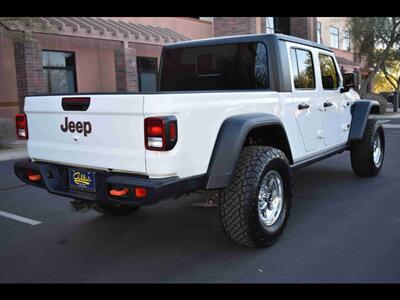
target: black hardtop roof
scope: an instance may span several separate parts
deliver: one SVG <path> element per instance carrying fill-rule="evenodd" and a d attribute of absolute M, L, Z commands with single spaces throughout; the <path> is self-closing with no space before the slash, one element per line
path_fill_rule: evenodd
<path fill-rule="evenodd" d="M 304 45 L 312 47 L 321 49 L 332 52 L 332 49 L 321 44 L 308 40 L 288 35 L 280 34 L 249 34 L 247 35 L 229 36 L 212 38 L 202 39 L 180 42 L 164 46 L 164 50 L 195 47 L 204 46 L 218 45 L 234 43 L 249 42 L 253 42 L 269 40 L 281 40 Z"/>

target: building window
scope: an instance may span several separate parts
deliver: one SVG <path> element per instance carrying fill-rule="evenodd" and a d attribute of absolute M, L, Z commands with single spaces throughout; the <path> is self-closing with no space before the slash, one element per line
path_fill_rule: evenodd
<path fill-rule="evenodd" d="M 322 54 L 319 54 L 320 67 L 322 80 L 323 88 L 326 89 L 336 89 L 339 87 L 339 83 L 338 72 L 335 65 L 333 58 L 330 56 Z"/>
<path fill-rule="evenodd" d="M 350 44 L 350 36 L 348 31 L 343 31 L 343 50 L 348 51 L 352 50 L 351 49 Z"/>
<path fill-rule="evenodd" d="M 274 17 L 266 17 L 266 33 L 269 34 L 273 34 L 275 32 L 274 21 Z"/>
<path fill-rule="evenodd" d="M 45 88 L 47 93 L 52 94 L 73 93 L 77 92 L 75 62 L 75 56 L 73 52 L 68 52 L 52 51 L 42 50 L 42 56 L 43 70 L 45 78 Z"/>
<path fill-rule="evenodd" d="M 295 89 L 315 89 L 315 79 L 314 70 L 311 52 L 306 50 L 297 49 L 291 48 L 291 56 L 292 76 Z"/>
<path fill-rule="evenodd" d="M 139 91 L 144 92 L 153 92 L 157 91 L 157 75 L 158 65 L 156 57 L 137 57 L 137 63 L 139 82 Z"/>
<path fill-rule="evenodd" d="M 330 47 L 338 49 L 339 47 L 339 29 L 336 27 L 331 26 L 330 29 Z"/>
<path fill-rule="evenodd" d="M 321 34 L 321 22 L 317 22 L 317 43 L 321 44 L 322 43 Z"/>

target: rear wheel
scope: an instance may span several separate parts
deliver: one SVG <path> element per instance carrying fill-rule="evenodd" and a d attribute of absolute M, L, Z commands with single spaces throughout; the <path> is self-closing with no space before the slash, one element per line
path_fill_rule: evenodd
<path fill-rule="evenodd" d="M 100 213 L 101 213 L 112 216 L 120 217 L 130 215 L 137 211 L 140 207 L 136 207 L 124 205 L 114 205 L 110 206 L 102 205 L 96 205 L 93 209 Z"/>
<path fill-rule="evenodd" d="M 230 185 L 220 193 L 220 219 L 225 235 L 231 240 L 238 244 L 250 247 L 267 247 L 273 244 L 283 232 L 286 226 L 292 204 L 293 189 L 291 172 L 288 160 L 283 152 L 275 148 L 263 146 L 250 146 L 244 148 L 238 162 L 233 179 Z"/>
<path fill-rule="evenodd" d="M 383 163 L 385 146 L 384 135 L 384 131 L 382 125 L 379 121 L 372 119 L 368 119 L 365 130 L 363 138 L 361 140 L 352 142 L 351 147 L 351 162 L 352 168 L 355 174 L 359 176 L 366 177 L 371 177 L 376 176 L 379 172 L 381 168 Z"/>

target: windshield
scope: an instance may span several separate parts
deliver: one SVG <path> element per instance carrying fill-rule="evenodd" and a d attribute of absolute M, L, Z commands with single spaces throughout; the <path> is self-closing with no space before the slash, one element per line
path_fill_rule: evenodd
<path fill-rule="evenodd" d="M 166 91 L 214 90 L 233 90 L 256 89 L 264 89 L 269 88 L 267 50 L 264 44 L 252 42 L 254 43 L 240 43 L 198 47 L 172 49 L 164 51 L 161 73 L 160 91 Z"/>

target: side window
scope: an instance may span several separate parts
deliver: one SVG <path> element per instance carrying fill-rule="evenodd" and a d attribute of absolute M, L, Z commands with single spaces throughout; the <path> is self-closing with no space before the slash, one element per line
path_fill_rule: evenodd
<path fill-rule="evenodd" d="M 339 82 L 338 73 L 332 57 L 328 55 L 320 54 L 319 55 L 320 67 L 321 71 L 322 83 L 324 89 L 337 89 L 339 86 Z"/>
<path fill-rule="evenodd" d="M 255 88 L 260 89 L 270 88 L 269 87 L 269 71 L 268 67 L 267 50 L 264 44 L 258 43 L 257 42 L 257 47 L 255 61 Z"/>
<path fill-rule="evenodd" d="M 291 61 L 293 73 L 293 77 L 294 85 L 296 89 L 315 89 L 315 77 L 313 64 L 311 52 L 306 50 L 297 49 L 291 48 Z"/>
<path fill-rule="evenodd" d="M 297 60 L 296 53 L 295 49 L 291 48 L 290 54 L 291 56 L 291 61 L 292 73 L 295 88 L 297 89 L 301 86 L 299 86 L 298 73 Z"/>

